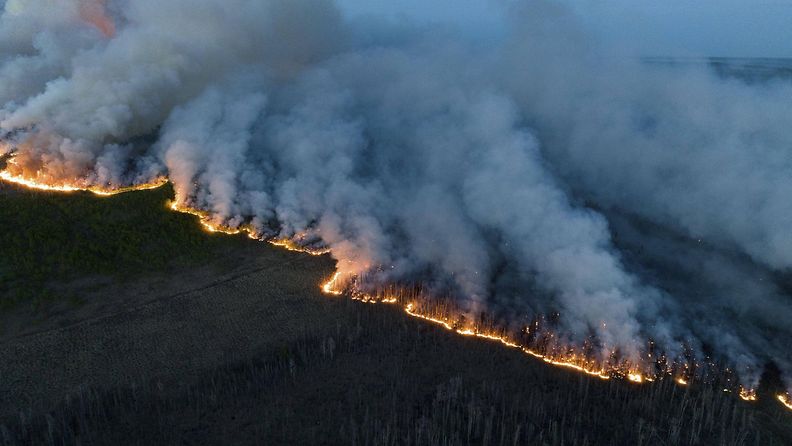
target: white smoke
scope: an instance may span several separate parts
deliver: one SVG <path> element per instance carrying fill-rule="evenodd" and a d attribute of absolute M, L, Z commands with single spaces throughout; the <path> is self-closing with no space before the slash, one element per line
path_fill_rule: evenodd
<path fill-rule="evenodd" d="M 328 246 L 344 274 L 370 273 L 380 281 L 420 280 L 461 297 L 465 307 L 515 316 L 558 311 L 570 339 L 579 341 L 594 332 L 606 351 L 618 350 L 636 359 L 650 337 L 672 356 L 681 354 L 682 342 L 699 351 L 706 347 L 740 367 L 746 381 L 754 381 L 763 361 L 774 360 L 789 373 L 792 303 L 778 282 L 792 263 L 792 208 L 784 193 L 791 189 L 792 85 L 786 82 L 752 85 L 717 77 L 706 70 L 652 67 L 592 44 L 564 9 L 538 1 L 512 11 L 513 26 L 504 39 L 478 44 L 449 35 L 389 26 L 384 34 L 346 23 L 330 1 L 291 0 L 151 0 L 92 2 L 88 21 L 79 1 L 7 1 L 0 22 L 0 125 L 14 149 L 14 170 L 40 180 L 118 186 L 167 174 L 175 187 L 178 203 L 207 211 L 216 224 L 253 227 L 260 235 L 291 237 Z M 101 19 L 111 17 L 113 34 Z"/>

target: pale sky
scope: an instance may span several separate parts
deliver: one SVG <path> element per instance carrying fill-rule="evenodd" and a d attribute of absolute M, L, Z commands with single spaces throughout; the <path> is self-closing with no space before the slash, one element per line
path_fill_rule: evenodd
<path fill-rule="evenodd" d="M 593 33 L 612 43 L 634 46 L 642 55 L 659 56 L 689 56 L 792 57 L 792 0 L 562 0 L 576 12 L 584 26 Z M 451 22 L 474 32 L 490 32 L 500 27 L 501 19 L 499 4 L 510 0 L 338 0 L 344 10 L 351 16 L 384 15 L 394 18 L 405 17 L 423 22 Z"/>

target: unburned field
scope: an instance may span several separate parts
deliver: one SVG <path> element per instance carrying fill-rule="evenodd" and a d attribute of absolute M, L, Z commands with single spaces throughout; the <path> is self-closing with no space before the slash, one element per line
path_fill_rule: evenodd
<path fill-rule="evenodd" d="M 317 284 L 332 273 L 332 260 L 278 249 L 243 238 L 208 234 L 200 230 L 193 217 L 168 212 L 164 204 L 171 192 L 167 188 L 100 199 L 86 194 L 52 195 L 6 189 L 0 200 L 19 212 L 2 209 L 3 249 L 12 249 L 14 259 L 29 259 L 30 267 L 3 260 L 7 289 L 28 288 L 32 294 L 16 294 L 0 315 L 0 444 L 426 444 L 553 444 L 586 445 L 615 444 L 792 445 L 792 416 L 765 394 L 753 405 L 709 385 L 681 387 L 668 381 L 640 386 L 617 380 L 603 381 L 551 366 L 486 340 L 459 336 L 409 316 L 395 306 L 366 304 L 320 294 Z M 53 294 L 45 299 L 35 297 L 43 289 Z M 81 260 L 63 266 L 63 258 Z"/>
<path fill-rule="evenodd" d="M 222 240 L 216 237 L 207 237 L 197 225 L 192 224 L 192 217 L 171 212 L 166 209 L 165 202 L 172 194 L 170 187 L 100 198 L 90 193 L 45 193 L 0 183 L 0 308 L 40 305 L 47 301 L 62 300 L 65 296 L 78 301 L 87 284 L 98 287 L 105 283 L 130 280 L 149 274 L 198 265 L 210 260 L 217 252 L 233 248 L 238 241 L 232 238 Z"/>

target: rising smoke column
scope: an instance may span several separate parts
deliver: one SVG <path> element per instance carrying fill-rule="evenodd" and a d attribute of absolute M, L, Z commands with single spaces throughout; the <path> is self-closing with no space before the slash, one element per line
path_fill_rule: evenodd
<path fill-rule="evenodd" d="M 360 274 L 384 265 L 386 279 L 395 279 L 432 269 L 474 303 L 486 302 L 492 269 L 489 251 L 518 263 L 540 287 L 553 293 L 578 332 L 594 327 L 607 347 L 621 348 L 636 359 L 638 355 L 639 323 L 634 319 L 640 301 L 649 295 L 624 271 L 610 245 L 606 222 L 593 212 L 574 208 L 542 165 L 538 144 L 527 129 L 519 127 L 515 107 L 503 96 L 443 82 L 445 70 L 455 71 L 463 62 L 437 54 L 430 57 L 393 50 L 358 54 L 340 58 L 304 76 L 291 87 L 285 105 L 272 98 L 269 113 L 253 92 L 234 95 L 211 90 L 175 113 L 163 128 L 161 141 L 169 171 L 190 187 L 186 204 L 206 208 L 233 225 L 246 217 L 238 212 L 245 206 L 227 198 L 251 196 L 261 198 L 254 224 L 274 217 L 284 223 L 282 237 L 311 230 L 327 244 L 338 259 L 342 275 Z M 217 135 L 233 135 L 227 151 L 213 151 Z M 511 246 L 491 246 L 485 233 L 505 239 Z M 227 175 L 229 165 L 241 174 L 242 182 Z M 479 79 L 459 79 L 464 84 Z M 244 166 L 258 166 L 250 173 Z M 238 126 L 247 122 L 250 131 Z M 249 117 L 259 114 L 258 123 Z"/>
<path fill-rule="evenodd" d="M 747 386 L 754 386 L 763 361 L 774 360 L 789 374 L 791 301 L 775 279 L 789 267 L 790 237 L 783 232 L 792 215 L 785 196 L 790 168 L 789 83 L 753 86 L 718 78 L 701 69 L 685 71 L 651 68 L 593 47 L 565 11 L 539 1 L 514 12 L 512 31 L 500 42 L 481 44 L 418 29 L 393 28 L 385 39 L 345 22 L 330 1 L 49 1 L 7 1 L 0 22 L 3 153 L 12 155 L 8 171 L 48 183 L 116 187 L 167 175 L 175 187 L 177 204 L 206 211 L 213 223 L 230 227 L 251 226 L 257 235 L 293 238 L 329 247 L 344 277 L 363 274 L 378 283 L 420 281 L 436 292 L 457 296 L 468 311 L 492 311 L 515 318 L 559 311 L 565 339 L 573 345 L 595 334 L 603 357 L 615 350 L 638 363 L 647 339 L 654 339 L 674 359 L 684 344 L 700 353 L 705 345 L 739 369 Z"/>
<path fill-rule="evenodd" d="M 125 24 L 111 40 L 97 30 L 94 22 L 82 20 L 85 2 L 55 2 L 74 6 L 64 10 L 76 13 L 76 18 L 66 15 L 62 24 L 77 33 L 91 32 L 94 38 L 87 46 L 68 48 L 75 53 L 65 72 L 49 80 L 28 98 L 7 105 L 0 127 L 6 131 L 29 130 L 19 143 L 18 163 L 23 171 L 36 171 L 40 179 L 52 182 L 79 180 L 86 183 L 113 184 L 139 180 L 141 174 L 150 175 L 150 165 L 136 140 L 151 135 L 177 105 L 190 100 L 212 82 L 256 64 L 266 63 L 266 70 L 273 76 L 285 76 L 329 50 L 337 39 L 325 39 L 325 35 L 336 34 L 333 7 L 313 7 L 307 3 L 240 1 L 234 8 L 225 2 L 161 2 L 143 0 L 119 4 L 123 15 L 116 20 Z M 7 3 L 4 18 L 18 13 L 41 25 L 40 16 L 48 16 L 48 9 L 38 1 Z M 8 33 L 9 46 L 22 45 L 16 33 Z M 290 26 L 300 17 L 306 27 Z M 7 65 L 18 63 L 17 57 L 10 57 Z M 32 36 L 34 45 L 39 34 Z"/>

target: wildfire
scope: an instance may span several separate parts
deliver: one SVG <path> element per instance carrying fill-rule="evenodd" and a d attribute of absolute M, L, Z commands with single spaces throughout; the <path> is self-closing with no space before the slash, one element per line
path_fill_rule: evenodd
<path fill-rule="evenodd" d="M 463 336 L 476 337 L 496 342 L 508 348 L 518 349 L 524 353 L 551 365 L 566 368 L 605 380 L 620 378 L 636 384 L 651 383 L 664 377 L 663 372 L 653 376 L 634 371 L 625 371 L 626 366 L 609 365 L 606 367 L 596 366 L 584 355 L 572 353 L 542 353 L 519 343 L 505 334 L 480 329 L 468 326 L 460 326 L 458 321 L 442 316 L 436 316 L 420 311 L 416 302 L 409 302 L 403 308 L 404 312 L 411 317 L 437 325 L 447 330 Z M 387 293 L 382 297 L 356 290 L 354 286 L 350 290 L 340 286 L 341 280 L 341 273 L 336 271 L 330 279 L 320 285 L 322 292 L 336 296 L 346 293 L 353 299 L 367 303 L 385 303 L 392 304 L 404 300 L 395 292 Z M 743 401 L 754 402 L 758 400 L 756 390 L 740 386 L 736 393 Z M 776 397 L 782 405 L 788 409 L 792 410 L 792 398 L 788 395 L 780 394 Z M 688 386 L 690 382 L 689 376 L 679 375 L 672 381 L 681 386 Z M 731 393 L 733 390 L 724 387 L 724 392 Z M 666 374 L 674 376 L 669 368 Z"/>
<path fill-rule="evenodd" d="M 625 367 L 610 366 L 608 367 L 596 366 L 583 354 L 553 352 L 543 353 L 522 345 L 504 334 L 468 326 L 464 326 L 446 317 L 438 317 L 419 311 L 415 302 L 409 302 L 402 308 L 409 316 L 429 322 L 461 335 L 480 338 L 496 342 L 509 348 L 518 349 L 524 353 L 541 360 L 551 365 L 570 369 L 605 380 L 615 377 L 625 379 L 633 383 L 654 382 L 654 378 L 635 371 L 625 371 Z M 68 193 L 82 191 L 105 197 L 127 192 L 159 188 L 168 182 L 168 178 L 160 177 L 150 182 L 126 187 L 115 188 L 64 183 L 51 184 L 23 177 L 4 170 L 0 172 L 0 180 L 36 190 Z M 233 235 L 245 233 L 252 239 L 264 240 L 252 226 L 246 225 L 235 227 L 214 223 L 209 212 L 182 205 L 174 201 L 167 204 L 171 210 L 196 216 L 204 229 L 209 232 Z M 338 296 L 347 292 L 352 299 L 367 303 L 397 304 L 401 300 L 395 292 L 376 295 L 363 292 L 356 289 L 346 290 L 341 285 L 341 273 L 336 271 L 330 279 L 320 285 L 322 293 Z M 285 249 L 317 256 L 328 254 L 331 250 L 308 247 L 300 244 L 301 235 L 295 239 L 283 238 L 265 240 L 270 244 Z M 757 400 L 756 390 L 741 388 L 738 393 L 741 399 L 752 402 Z M 792 411 L 792 398 L 787 394 L 780 394 L 776 397 L 782 405 Z M 690 383 L 685 377 L 679 376 L 673 380 L 680 385 L 685 386 Z"/>
<path fill-rule="evenodd" d="M 250 226 L 231 227 L 215 223 L 211 221 L 211 215 L 207 212 L 190 207 L 178 204 L 175 200 L 167 204 L 170 209 L 176 212 L 192 215 L 198 217 L 199 222 L 203 229 L 211 233 L 220 233 L 228 235 L 235 235 L 245 233 L 252 239 L 258 239 L 257 231 Z"/>
<path fill-rule="evenodd" d="M 448 320 L 433 317 L 416 312 L 414 303 L 408 303 L 404 309 L 408 315 L 439 325 L 449 330 L 465 336 L 473 336 L 498 342 L 506 347 L 520 349 L 521 351 L 534 357 L 540 359 L 549 364 L 575 370 L 606 380 L 612 378 L 606 371 L 589 368 L 582 364 L 575 355 L 565 359 L 548 356 L 522 346 L 502 335 L 479 332 L 470 328 L 464 329 L 455 328 L 453 324 Z"/>
<path fill-rule="evenodd" d="M 212 233 L 220 233 L 228 235 L 234 235 L 245 233 L 250 238 L 256 240 L 264 240 L 264 239 L 256 229 L 250 225 L 244 225 L 237 227 L 232 227 L 220 224 L 214 223 L 209 212 L 178 204 L 175 200 L 169 203 L 168 207 L 174 211 L 191 215 L 198 217 L 199 222 L 206 231 Z M 325 248 L 316 248 L 300 245 L 297 241 L 286 238 L 272 238 L 266 240 L 271 245 L 291 251 L 309 254 L 315 256 L 320 256 L 330 253 L 330 250 Z M 341 294 L 340 290 L 337 292 L 331 291 L 332 287 L 325 289 L 326 285 L 322 287 L 324 292 L 328 294 Z M 296 236 L 297 239 L 302 239 L 304 236 Z"/>
<path fill-rule="evenodd" d="M 137 184 L 131 186 L 111 187 L 104 187 L 92 185 L 82 185 L 75 183 L 49 183 L 13 174 L 7 170 L 0 170 L 0 180 L 30 189 L 44 191 L 65 193 L 80 192 L 89 192 L 102 197 L 106 197 L 134 191 L 151 190 L 164 186 L 170 181 L 165 177 L 159 177 L 149 182 Z M 203 229 L 211 233 L 220 233 L 230 235 L 245 233 L 252 239 L 260 239 L 259 235 L 253 227 L 247 225 L 234 228 L 211 222 L 211 216 L 208 212 L 178 204 L 175 200 L 167 204 L 171 210 L 196 216 Z M 309 254 L 317 256 L 329 253 L 329 249 L 317 249 L 302 246 L 292 240 L 283 238 L 266 240 L 271 244 L 285 249 Z"/>
<path fill-rule="evenodd" d="M 752 402 L 757 400 L 756 391 L 752 389 L 746 389 L 741 387 L 739 393 L 739 397 L 744 400 L 746 401 L 750 401 Z"/>
<path fill-rule="evenodd" d="M 627 377 L 629 381 L 631 381 L 637 383 L 641 383 L 645 380 L 644 379 L 642 375 L 638 373 L 628 373 Z"/>
<path fill-rule="evenodd" d="M 571 354 L 542 353 L 520 344 L 506 335 L 493 332 L 481 331 L 475 328 L 458 326 L 454 320 L 444 317 L 433 316 L 420 311 L 413 301 L 404 306 L 405 313 L 412 317 L 426 321 L 463 336 L 475 337 L 497 342 L 505 347 L 517 349 L 524 353 L 541 360 L 551 365 L 570 369 L 605 380 L 618 377 L 637 384 L 653 382 L 662 375 L 654 377 L 646 375 L 636 371 L 625 371 L 621 368 L 613 366 L 607 368 L 594 366 L 584 355 Z M 397 303 L 400 299 L 394 294 L 379 298 L 371 294 L 364 293 L 353 289 L 349 293 L 352 299 L 368 303 Z M 339 286 L 341 273 L 337 272 L 320 286 L 323 293 L 337 296 L 344 293 Z M 757 400 L 756 390 L 740 387 L 738 394 L 742 400 L 752 402 Z M 778 399 L 787 408 L 792 409 L 792 400 L 785 395 L 779 395 Z M 673 380 L 681 386 L 689 386 L 689 380 L 683 376 L 679 376 Z M 730 392 L 729 388 L 723 391 Z"/>
<path fill-rule="evenodd" d="M 106 6 L 106 0 L 81 0 L 79 10 L 82 20 L 96 27 L 105 37 L 110 38 L 114 36 L 116 32 L 115 22 L 107 15 Z"/>
<path fill-rule="evenodd" d="M 27 188 L 44 191 L 61 192 L 66 193 L 83 191 L 90 192 L 99 196 L 110 196 L 133 191 L 156 189 L 166 184 L 169 181 L 163 177 L 158 178 L 150 182 L 131 186 L 115 188 L 104 188 L 96 186 L 80 186 L 66 183 L 56 184 L 45 183 L 12 174 L 5 170 L 0 172 L 0 180 L 22 186 Z"/>
<path fill-rule="evenodd" d="M 526 353 L 540 359 L 549 364 L 561 367 L 568 368 L 605 380 L 609 380 L 611 377 L 605 370 L 596 370 L 587 368 L 574 362 L 574 360 L 563 360 L 553 359 L 540 353 L 534 351 L 526 348 L 521 349 Z"/>
<path fill-rule="evenodd" d="M 322 291 L 326 294 L 336 295 L 341 295 L 342 291 L 336 289 L 335 286 L 340 274 L 339 272 L 335 272 L 331 279 L 322 285 Z"/>
<path fill-rule="evenodd" d="M 418 311 L 415 303 L 411 302 L 405 305 L 403 309 L 409 316 L 435 324 L 460 335 L 475 337 L 497 342 L 509 348 L 514 348 L 554 366 L 567 368 L 606 380 L 611 379 L 611 373 L 601 368 L 591 366 L 585 358 L 572 354 L 565 357 L 541 353 L 520 344 L 500 333 L 482 331 L 468 327 L 458 327 L 455 322 L 446 318 L 435 317 Z M 350 293 L 352 299 L 368 303 L 379 303 L 394 304 L 400 300 L 393 294 L 379 298 L 373 295 L 354 290 Z M 339 287 L 340 272 L 336 272 L 329 280 L 319 286 L 324 293 L 337 296 L 344 293 Z M 644 378 L 640 374 L 630 373 L 628 378 L 634 382 L 643 382 Z"/>
<path fill-rule="evenodd" d="M 297 243 L 291 239 L 285 238 L 280 239 L 274 239 L 268 240 L 268 243 L 281 248 L 286 249 L 290 251 L 300 252 L 308 254 L 315 256 L 319 256 L 330 253 L 330 249 L 315 249 L 302 246 Z M 331 294 L 335 294 L 327 291 L 324 292 Z M 324 285 L 323 288 L 324 291 Z"/>
<path fill-rule="evenodd" d="M 191 215 L 198 217 L 199 222 L 206 231 L 212 233 L 220 233 L 228 235 L 236 235 L 244 233 L 250 238 L 256 240 L 262 240 L 264 239 L 255 228 L 249 225 L 244 225 L 237 227 L 232 227 L 220 224 L 214 223 L 209 212 L 178 204 L 175 200 L 168 205 L 171 210 Z M 291 251 L 317 256 L 328 254 L 331 250 L 324 248 L 313 248 L 301 245 L 292 239 L 284 238 L 274 238 L 265 240 L 272 245 Z M 332 286 L 326 290 L 324 285 L 322 290 L 328 294 L 341 294 L 341 292 L 332 292 Z"/>
<path fill-rule="evenodd" d="M 494 332 L 482 331 L 475 328 L 458 326 L 454 320 L 444 317 L 435 316 L 421 312 L 413 301 L 404 306 L 405 313 L 412 317 L 426 321 L 463 336 L 475 337 L 497 342 L 502 345 L 511 348 L 518 349 L 522 352 L 554 366 L 566 368 L 605 380 L 615 377 L 621 378 L 633 383 L 640 384 L 653 381 L 661 376 L 654 377 L 648 376 L 636 371 L 625 371 L 621 368 L 613 366 L 607 368 L 595 366 L 583 355 L 572 353 L 567 354 L 547 353 L 542 353 L 520 344 L 506 335 Z M 400 299 L 394 294 L 379 298 L 374 295 L 352 289 L 349 293 L 352 299 L 368 303 L 397 303 Z M 336 272 L 332 277 L 320 286 L 323 293 L 337 296 L 345 293 L 340 286 L 340 273 Z M 753 402 L 757 400 L 756 390 L 740 387 L 738 395 L 745 401 Z M 792 409 L 792 401 L 786 395 L 779 395 L 778 400 L 788 408 Z M 682 375 L 673 380 L 681 386 L 689 386 L 689 380 Z M 723 391 L 730 392 L 729 388 Z"/>
<path fill-rule="evenodd" d="M 784 406 L 788 409 L 792 410 L 792 398 L 787 394 L 780 394 L 776 397 L 781 403 Z"/>

